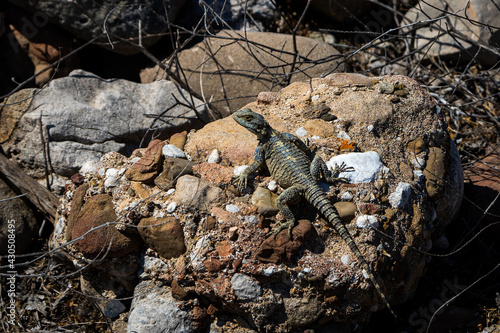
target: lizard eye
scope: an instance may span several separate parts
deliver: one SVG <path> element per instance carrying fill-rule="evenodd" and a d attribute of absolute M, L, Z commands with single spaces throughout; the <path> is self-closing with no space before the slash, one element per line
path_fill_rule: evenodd
<path fill-rule="evenodd" d="M 247 121 L 251 121 L 252 120 L 252 116 L 248 115 L 247 115 L 243 118 Z"/>

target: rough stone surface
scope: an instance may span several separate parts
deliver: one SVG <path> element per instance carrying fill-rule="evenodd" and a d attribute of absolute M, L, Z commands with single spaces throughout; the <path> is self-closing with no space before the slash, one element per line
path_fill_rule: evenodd
<path fill-rule="evenodd" d="M 193 169 L 194 163 L 185 159 L 173 158 L 165 158 L 163 167 L 163 171 L 155 178 L 154 182 L 159 188 L 164 189 L 170 187 L 174 187 L 176 182 L 174 180 L 179 177 L 185 174 L 193 174 Z"/>
<path fill-rule="evenodd" d="M 136 181 L 146 183 L 152 182 L 158 174 L 161 167 L 162 161 L 162 149 L 165 144 L 162 140 L 154 140 L 150 142 L 150 143 L 142 158 L 129 168 L 125 174 L 126 178 L 132 181 Z"/>
<path fill-rule="evenodd" d="M 117 217 L 113 208 L 112 198 L 107 194 L 99 194 L 88 199 L 83 206 L 74 225 L 72 232 L 72 241 L 85 234 L 84 238 L 75 242 L 75 247 L 86 256 L 93 257 L 98 255 L 101 257 L 105 255 L 112 257 L 122 256 L 136 249 L 139 244 L 134 236 L 131 238 L 123 235 L 112 226 L 99 227 L 105 223 L 115 221 Z M 98 228 L 87 234 L 92 228 Z"/>
<path fill-rule="evenodd" d="M 206 180 L 212 184 L 218 186 L 229 186 L 233 178 L 233 171 L 231 168 L 216 164 L 210 163 L 201 163 L 194 166 L 193 169 L 194 174 L 201 177 L 201 178 Z"/>
<path fill-rule="evenodd" d="M 140 219 L 141 221 L 138 226 L 138 230 L 141 237 L 148 247 L 150 247 L 163 257 L 167 259 L 180 256 L 187 250 L 184 241 L 184 236 L 182 227 L 177 219 L 170 217 L 157 219 L 153 217 Z"/>
<path fill-rule="evenodd" d="M 212 206 L 222 202 L 225 198 L 224 192 L 219 188 L 211 185 L 206 181 L 190 175 L 184 175 L 178 179 L 174 196 L 175 201 L 182 205 L 199 209 L 210 209 Z"/>
<path fill-rule="evenodd" d="M 134 296 L 128 320 L 127 332 L 148 333 L 173 332 L 188 333 L 193 332 L 191 319 L 189 313 L 183 310 L 179 306 L 181 303 L 172 298 L 169 287 L 162 287 L 156 286 L 150 281 L 145 281 L 138 284 L 134 291 Z"/>
<path fill-rule="evenodd" d="M 22 197 L 10 200 L 0 201 L 0 255 L 12 254 L 17 255 L 23 254 L 33 246 L 38 237 L 39 225 L 34 213 Z M 18 195 L 0 178 L 0 199 L 4 200 Z M 13 248 L 8 245 L 15 245 L 14 252 L 8 250 Z M 15 240 L 13 244 L 11 239 Z"/>
<path fill-rule="evenodd" d="M 500 19 L 498 5 L 491 1 L 473 0 L 446 1 L 431 0 L 421 3 L 407 12 L 401 24 L 405 25 L 420 21 L 426 21 L 441 17 L 442 19 L 435 21 L 416 30 L 415 48 L 426 47 L 425 55 L 463 62 L 468 62 L 473 58 L 487 66 L 495 65 L 500 58 L 497 46 L 500 41 Z M 484 28 L 489 25 L 491 29 Z M 432 40 L 431 45 L 426 45 Z"/>
<path fill-rule="evenodd" d="M 261 295 L 262 291 L 260 284 L 247 275 L 237 273 L 232 276 L 231 283 L 234 292 L 237 297 L 242 300 L 255 300 Z"/>
<path fill-rule="evenodd" d="M 282 66 L 293 61 L 293 43 L 291 35 L 257 32 L 249 32 L 224 30 L 215 36 L 207 38 L 193 47 L 179 53 L 178 58 L 180 66 L 187 77 L 190 87 L 201 94 L 201 83 L 206 100 L 210 100 L 219 111 L 226 115 L 252 101 L 262 91 L 276 91 L 288 84 L 282 74 L 291 71 L 291 66 Z M 306 80 L 310 77 L 316 77 L 333 69 L 337 64 L 336 60 L 311 66 L 312 61 L 335 55 L 339 52 L 328 44 L 304 37 L 297 37 L 297 48 L 301 57 L 304 61 L 293 69 L 302 71 L 291 76 L 291 82 Z M 141 76 L 141 82 L 150 82 L 166 77 L 159 66 L 142 71 Z M 233 41 L 244 36 L 249 41 Z M 337 71 L 343 71 L 344 67 L 340 65 Z M 263 69 L 263 64 L 269 67 Z M 279 69 L 272 68 L 279 65 Z"/>
<path fill-rule="evenodd" d="M 109 35 L 109 39 L 103 36 L 95 42 L 116 52 L 124 54 L 132 54 L 140 52 L 138 48 L 125 43 L 120 43 L 116 36 L 138 43 L 139 29 L 138 21 L 141 21 L 142 45 L 148 47 L 160 38 L 148 36 L 165 32 L 167 28 L 167 21 L 172 22 L 175 18 L 184 1 L 170 1 L 148 0 L 139 5 L 134 1 L 128 1 L 115 0 L 102 3 L 91 0 L 82 0 L 77 3 L 67 1 L 57 2 L 46 0 L 8 0 L 16 5 L 38 14 L 38 20 L 49 21 L 60 26 L 80 38 L 88 41 L 102 34 L 104 23 Z M 168 13 L 168 18 L 163 17 L 157 13 Z M 109 45 L 109 41 L 113 42 L 113 46 Z"/>
<path fill-rule="evenodd" d="M 106 152 L 114 151 L 129 154 L 139 146 L 144 137 L 148 138 L 148 130 L 152 125 L 165 136 L 185 127 L 197 126 L 200 122 L 192 110 L 180 105 L 170 109 L 176 102 L 173 96 L 182 101 L 187 100 L 187 94 L 170 81 L 159 81 L 149 84 L 139 84 L 124 80 L 104 80 L 92 74 L 78 70 L 71 73 L 69 77 L 54 80 L 42 90 L 34 90 L 37 94 L 31 102 L 30 106 L 10 118 L 9 123 L 15 127 L 5 132 L 7 136 L 2 144 L 4 151 L 20 164 L 32 177 L 43 177 L 45 163 L 42 144 L 48 143 L 46 154 L 50 155 L 51 166 L 55 173 L 64 176 L 71 176 L 86 162 L 99 159 Z M 199 114 L 206 115 L 205 110 L 200 101 L 195 100 Z M 146 115 L 159 115 L 164 121 L 158 121 Z M 40 118 L 44 129 L 43 138 L 40 137 Z M 4 111 L 0 119 L 3 123 Z M 18 100 L 26 95 L 20 95 Z"/>

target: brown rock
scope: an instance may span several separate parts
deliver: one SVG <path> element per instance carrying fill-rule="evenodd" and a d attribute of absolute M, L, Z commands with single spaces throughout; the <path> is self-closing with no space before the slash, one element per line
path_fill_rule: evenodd
<path fill-rule="evenodd" d="M 216 186 L 226 186 L 232 183 L 233 176 L 233 171 L 231 168 L 223 166 L 218 164 L 212 163 L 201 163 L 193 166 L 193 173 L 198 176 Z"/>
<path fill-rule="evenodd" d="M 261 262 L 276 263 L 286 261 L 291 261 L 295 258 L 303 244 L 311 237 L 313 230 L 311 222 L 306 220 L 300 220 L 296 226 L 292 230 L 292 236 L 293 240 L 291 241 L 288 235 L 288 229 L 283 230 L 275 237 L 273 235 L 266 239 L 261 245 L 257 253 L 257 257 Z"/>
<path fill-rule="evenodd" d="M 137 181 L 145 183 L 149 183 L 157 176 L 161 166 L 162 153 L 162 149 L 166 142 L 159 140 L 153 140 L 149 145 L 142 158 L 128 169 L 125 174 L 127 179 L 133 181 Z"/>
<path fill-rule="evenodd" d="M 187 293 L 184 288 L 179 285 L 178 281 L 174 279 L 171 284 L 171 291 L 172 297 L 178 300 L 182 300 L 186 299 L 187 295 Z"/>
<path fill-rule="evenodd" d="M 435 147 L 430 147 L 426 167 L 423 173 L 426 178 L 426 186 L 427 192 L 430 198 L 436 198 L 443 192 L 445 183 L 446 175 L 445 175 L 447 167 L 447 157 L 444 151 L 439 148 Z"/>
<path fill-rule="evenodd" d="M 78 186 L 82 184 L 84 184 L 83 183 L 85 179 L 83 175 L 79 173 L 76 173 L 72 175 L 71 178 L 70 178 L 73 183 Z"/>
<path fill-rule="evenodd" d="M 209 272 L 217 272 L 221 270 L 224 266 L 224 263 L 220 260 L 216 258 L 209 258 L 204 261 L 203 260 L 203 265 L 206 267 Z"/>
<path fill-rule="evenodd" d="M 84 238 L 75 242 L 74 244 L 78 251 L 89 257 L 100 256 L 117 257 L 122 256 L 138 248 L 139 243 L 136 237 L 123 235 L 113 226 L 109 226 L 101 227 L 104 223 L 116 221 L 117 217 L 114 210 L 111 196 L 107 194 L 99 194 L 88 199 L 83 206 L 74 225 L 72 232 L 72 241 L 84 235 Z M 96 229 L 89 232 L 92 228 Z"/>
<path fill-rule="evenodd" d="M 138 226 L 138 231 L 141 237 L 148 247 L 154 250 L 163 257 L 167 259 L 180 256 L 186 251 L 186 248 L 184 240 L 184 233 L 181 225 L 178 220 L 172 217 L 160 218 L 149 217 L 149 218 L 142 218 Z"/>
<path fill-rule="evenodd" d="M 88 182 L 79 187 L 75 190 L 71 204 L 71 210 L 67 221 L 66 236 L 66 240 L 67 242 L 71 241 L 73 228 L 78 217 L 82 207 L 84 203 L 84 199 L 86 192 L 89 187 Z"/>
<path fill-rule="evenodd" d="M 208 216 L 202 226 L 203 229 L 207 230 L 211 230 L 215 229 L 216 225 L 216 219 L 212 216 Z"/>
<path fill-rule="evenodd" d="M 340 202 L 335 202 L 334 205 L 338 212 L 341 219 L 344 223 L 349 223 L 354 218 L 357 211 L 357 207 L 355 203 L 351 202 L 338 201 Z"/>
<path fill-rule="evenodd" d="M 258 212 L 266 216 L 270 216 L 274 215 L 279 212 L 276 202 L 278 195 L 265 188 L 258 186 L 252 195 L 251 200 L 252 204 L 256 207 Z"/>
<path fill-rule="evenodd" d="M 154 181 L 155 185 L 162 189 L 167 189 L 175 186 L 176 182 L 174 180 L 182 175 L 189 174 L 193 174 L 193 166 L 196 164 L 193 162 L 185 159 L 175 158 L 166 158 L 163 165 L 163 171 L 156 177 Z"/>
<path fill-rule="evenodd" d="M 183 131 L 183 132 L 173 134 L 170 138 L 169 140 L 169 144 L 171 144 L 182 150 L 184 150 L 184 146 L 186 142 L 187 138 L 187 131 Z"/>
<path fill-rule="evenodd" d="M 221 242 L 217 244 L 216 249 L 220 257 L 228 257 L 235 252 L 232 248 L 230 243 L 227 241 L 221 241 Z"/>
<path fill-rule="evenodd" d="M 190 86 L 197 92 L 201 94 L 200 82 L 203 86 L 203 93 L 207 100 L 214 100 L 213 105 L 223 114 L 228 115 L 230 111 L 237 110 L 255 99 L 260 92 L 276 91 L 290 83 L 283 78 L 281 73 L 287 73 L 292 70 L 291 65 L 283 65 L 293 62 L 294 44 L 300 56 L 307 60 L 308 65 L 298 65 L 299 71 L 291 76 L 291 82 L 307 80 L 311 77 L 316 77 L 336 67 L 339 63 L 331 58 L 333 54 L 338 54 L 337 50 L 328 44 L 304 37 L 296 37 L 296 45 L 291 35 L 271 33 L 233 31 L 223 30 L 215 37 L 207 38 L 193 47 L 180 52 L 178 56 L 179 65 L 186 74 Z M 163 79 L 165 74 L 155 68 L 144 70 L 141 74 L 141 81 L 145 83 L 157 80 Z M 321 62 L 312 66 L 315 60 L 323 59 L 328 56 L 331 61 L 325 63 Z M 279 73 L 272 69 L 273 66 L 279 66 Z M 343 72 L 344 68 L 341 64 L 338 70 Z M 239 40 L 244 35 L 245 40 Z"/>

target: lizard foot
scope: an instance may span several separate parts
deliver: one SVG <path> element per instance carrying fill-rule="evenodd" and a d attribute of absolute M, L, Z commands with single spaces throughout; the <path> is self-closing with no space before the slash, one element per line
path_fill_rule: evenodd
<path fill-rule="evenodd" d="M 291 241 L 292 239 L 292 230 L 295 225 L 295 220 L 288 220 L 285 222 L 281 222 L 278 226 L 273 228 L 268 234 L 267 236 L 269 236 L 273 235 L 275 239 L 279 232 L 280 232 L 285 229 L 288 229 L 288 234 Z"/>

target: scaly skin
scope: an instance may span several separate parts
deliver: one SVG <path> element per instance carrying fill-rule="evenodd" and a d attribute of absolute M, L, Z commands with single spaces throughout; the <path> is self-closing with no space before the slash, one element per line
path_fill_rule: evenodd
<path fill-rule="evenodd" d="M 294 215 L 286 204 L 299 198 L 303 197 L 319 211 L 347 244 L 374 286 L 381 299 L 395 317 L 395 315 L 365 259 L 347 229 L 341 221 L 338 212 L 317 183 L 322 176 L 329 182 L 338 181 L 337 174 L 348 169 L 343 165 L 336 168 L 333 173 L 329 170 L 325 163 L 319 156 L 315 156 L 312 163 L 306 153 L 310 150 L 300 139 L 290 133 L 281 133 L 273 129 L 262 116 L 247 108 L 234 113 L 233 117 L 236 122 L 258 136 L 259 143 L 254 154 L 254 161 L 236 180 L 240 189 L 246 188 L 249 175 L 253 173 L 266 164 L 274 180 L 285 189 L 275 202 L 286 221 L 271 231 L 275 234 L 288 227 L 290 237 L 291 231 L 296 222 Z"/>

